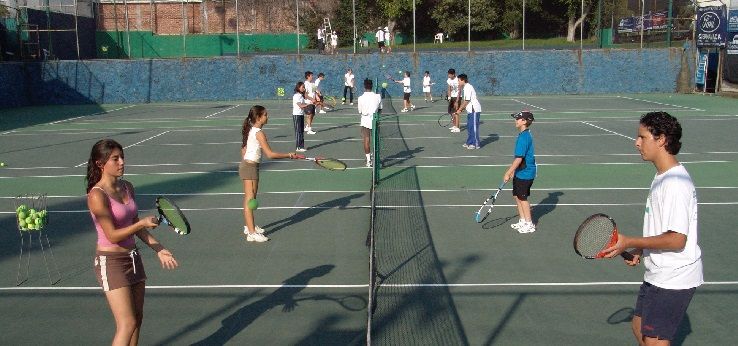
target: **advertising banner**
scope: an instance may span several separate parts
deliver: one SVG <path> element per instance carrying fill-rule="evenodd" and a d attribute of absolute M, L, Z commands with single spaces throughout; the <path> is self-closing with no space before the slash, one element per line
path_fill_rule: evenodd
<path fill-rule="evenodd" d="M 708 6 L 704 7 L 697 7 L 696 45 L 699 47 L 724 47 L 726 43 L 726 37 L 727 21 L 725 11 L 723 6 Z"/>

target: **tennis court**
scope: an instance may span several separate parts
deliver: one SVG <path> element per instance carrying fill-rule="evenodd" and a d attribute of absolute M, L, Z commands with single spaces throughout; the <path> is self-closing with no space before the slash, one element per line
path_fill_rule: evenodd
<path fill-rule="evenodd" d="M 295 150 L 289 100 L 38 107 L 4 109 L 0 131 L 0 191 L 0 322 L 6 342 L 13 344 L 106 344 L 115 332 L 113 318 L 92 271 L 95 235 L 84 195 L 85 164 L 94 141 L 112 137 L 126 148 L 126 178 L 135 185 L 141 214 L 153 214 L 155 196 L 168 195 L 186 212 L 194 231 L 185 237 L 160 227 L 152 232 L 176 255 L 181 267 L 171 272 L 158 267 L 154 252 L 140 245 L 148 276 L 144 322 L 140 340 L 144 344 L 365 344 L 370 325 L 372 344 L 429 344 L 440 345 L 633 344 L 629 322 L 644 267 L 628 268 L 619 260 L 588 261 L 575 255 L 571 239 L 582 218 L 599 211 L 613 216 L 623 234 L 640 235 L 644 203 L 654 171 L 652 164 L 642 162 L 633 144 L 640 114 L 661 109 L 677 117 L 685 130 L 680 158 L 691 174 L 699 193 L 701 246 L 707 283 L 696 291 L 676 345 L 728 344 L 736 339 L 732 330 L 738 284 L 733 264 L 738 260 L 733 244 L 738 243 L 734 173 L 738 170 L 738 116 L 735 99 L 681 94 L 482 97 L 481 150 L 464 150 L 466 132 L 452 133 L 436 124 L 447 103 L 427 103 L 415 96 L 416 111 L 381 119 L 381 168 L 376 190 L 375 242 L 378 271 L 377 307 L 368 324 L 369 281 L 367 235 L 370 228 L 372 170 L 365 167 L 356 109 L 347 105 L 315 118 L 316 135 L 306 137 L 307 154 L 339 158 L 350 166 L 345 172 L 331 172 L 306 162 L 284 160 L 262 162 L 257 220 L 272 240 L 263 244 L 247 243 L 242 235 L 242 184 L 237 175 L 242 121 L 251 104 L 264 104 L 271 114 L 265 131 L 275 151 Z M 509 114 L 528 107 L 537 117 L 532 127 L 539 170 L 530 199 L 538 231 L 522 235 L 508 226 L 518 218 L 508 183 L 491 217 L 479 225 L 473 217 L 480 204 L 498 184 L 511 161 L 516 131 Z M 28 280 L 16 287 L 20 241 L 14 215 L 13 196 L 26 193 L 47 193 L 50 222 L 47 230 L 62 280 L 51 286 L 38 245 L 34 243 Z"/>

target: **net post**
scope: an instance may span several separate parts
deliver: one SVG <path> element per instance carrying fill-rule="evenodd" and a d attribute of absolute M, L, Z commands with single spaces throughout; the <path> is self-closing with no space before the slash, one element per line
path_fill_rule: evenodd
<path fill-rule="evenodd" d="M 372 158 L 373 162 L 372 167 L 373 180 L 372 185 L 374 186 L 380 178 L 379 167 L 380 162 L 379 151 L 379 127 L 378 129 L 379 121 L 379 113 L 375 112 L 373 115 L 372 124 L 372 128 L 371 135 L 372 133 L 371 144 Z"/>

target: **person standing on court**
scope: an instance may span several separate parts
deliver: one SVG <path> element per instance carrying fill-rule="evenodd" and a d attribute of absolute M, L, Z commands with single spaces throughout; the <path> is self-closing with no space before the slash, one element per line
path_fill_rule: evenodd
<path fill-rule="evenodd" d="M 635 145 L 643 160 L 651 162 L 656 170 L 646 202 L 643 223 L 642 238 L 620 235 L 616 244 L 603 251 L 611 258 L 627 251 L 633 255 L 633 260 L 624 260 L 627 265 L 634 266 L 643 261 L 645 268 L 644 280 L 640 287 L 631 326 L 634 335 L 640 345 L 668 345 L 676 336 L 680 325 L 697 287 L 704 282 L 701 250 L 698 244 L 698 205 L 696 189 L 688 172 L 676 157 L 681 147 L 682 128 L 677 119 L 666 112 L 651 112 L 641 116 Z"/>
<path fill-rule="evenodd" d="M 514 154 L 514 159 L 503 177 L 503 181 L 508 182 L 512 177 L 513 181 L 513 186 L 512 193 L 516 203 L 518 214 L 520 218 L 518 223 L 510 225 L 520 233 L 532 233 L 536 231 L 536 227 L 532 220 L 532 214 L 530 205 L 528 198 L 531 193 L 531 188 L 537 173 L 537 167 L 535 157 L 534 143 L 530 128 L 534 120 L 534 115 L 530 112 L 525 110 L 511 115 L 515 120 L 515 124 L 516 128 L 519 132 L 515 145 Z"/>
<path fill-rule="evenodd" d="M 316 111 L 316 107 L 319 101 L 316 99 L 315 86 L 313 82 L 314 74 L 310 71 L 306 71 L 304 75 L 305 75 L 304 87 L 305 87 L 305 93 L 304 97 L 306 102 L 308 106 L 304 108 L 305 117 L 306 123 L 304 130 L 307 134 L 317 134 L 312 129 L 312 124 L 314 116 Z"/>
<path fill-rule="evenodd" d="M 239 164 L 239 176 L 243 182 L 244 196 L 243 200 L 244 226 L 243 232 L 246 237 L 247 242 L 265 242 L 269 240 L 264 234 L 265 230 L 257 225 L 255 222 L 254 212 L 249 205 L 250 200 L 256 200 L 256 196 L 258 191 L 259 173 L 259 168 L 262 152 L 270 159 L 292 159 L 297 155 L 293 152 L 287 153 L 281 153 L 272 151 L 262 127 L 268 123 L 268 113 L 265 107 L 258 105 L 254 105 L 250 110 L 243 122 L 242 129 L 241 160 Z"/>
<path fill-rule="evenodd" d="M 306 150 L 304 142 L 304 130 L 305 124 L 304 109 L 309 106 L 305 100 L 305 89 L 304 82 L 297 82 L 294 91 L 292 99 L 292 108 L 293 122 L 295 134 L 296 147 L 295 152 L 305 152 Z"/>
<path fill-rule="evenodd" d="M 318 27 L 317 32 L 317 36 L 318 52 L 319 54 L 323 54 L 325 50 L 326 42 L 325 35 L 325 31 L 323 27 Z"/>
<path fill-rule="evenodd" d="M 348 91 L 350 105 L 354 104 L 353 102 L 355 82 L 355 77 L 353 73 L 351 68 L 348 68 L 346 73 L 344 76 L 344 86 L 343 93 L 342 104 L 346 104 L 346 96 Z"/>
<path fill-rule="evenodd" d="M 98 282 L 102 288 L 115 320 L 116 330 L 112 341 L 113 345 L 137 345 L 143 318 L 146 273 L 134 237 L 136 236 L 156 253 L 162 267 L 166 269 L 176 269 L 178 263 L 172 253 L 147 231 L 158 226 L 158 219 L 152 215 L 139 218 L 135 192 L 132 183 L 122 179 L 125 167 L 123 147 L 113 139 L 103 139 L 93 145 L 87 164 L 87 205 L 97 232 L 96 254 L 94 260 L 94 270 Z"/>
<path fill-rule="evenodd" d="M 456 133 L 460 133 L 460 120 L 458 114 L 454 113 L 458 105 L 459 85 L 455 70 L 452 68 L 448 70 L 447 87 L 447 92 L 446 94 L 448 102 L 448 114 L 452 116 L 452 125 L 449 132 Z"/>
<path fill-rule="evenodd" d="M 376 33 L 375 32 L 375 37 L 377 42 L 379 51 L 380 53 L 384 53 L 385 49 L 384 50 L 385 42 L 385 37 L 384 30 L 380 27 L 378 27 L 378 29 Z"/>
<path fill-rule="evenodd" d="M 371 150 L 370 146 L 374 114 L 381 110 L 382 101 L 380 95 L 373 92 L 373 83 L 371 79 L 365 79 L 363 83 L 364 87 L 364 93 L 357 99 L 358 107 L 358 111 L 360 115 L 360 129 L 363 141 L 363 147 L 366 159 L 366 167 L 372 167 Z"/>
<path fill-rule="evenodd" d="M 481 114 L 481 105 L 477 97 L 474 87 L 468 82 L 468 78 L 466 74 L 459 74 L 458 79 L 459 87 L 461 91 L 461 96 L 458 107 L 454 113 L 454 116 L 458 117 L 463 109 L 465 109 L 467 113 L 467 129 L 468 135 L 467 140 L 463 147 L 467 149 L 479 149 L 480 147 L 479 127 Z"/>

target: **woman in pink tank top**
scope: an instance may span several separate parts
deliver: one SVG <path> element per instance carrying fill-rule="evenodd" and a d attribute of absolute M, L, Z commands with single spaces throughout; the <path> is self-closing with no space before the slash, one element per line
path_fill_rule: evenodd
<path fill-rule="evenodd" d="M 156 252 L 162 266 L 167 269 L 175 269 L 178 264 L 172 253 L 168 250 L 151 235 L 148 230 L 157 226 L 157 217 L 147 216 L 139 219 L 133 186 L 128 182 L 121 179 L 124 173 L 124 156 L 122 146 L 112 139 L 99 140 L 93 147 L 87 165 L 87 200 L 92 219 L 97 231 L 97 243 L 94 264 L 97 279 L 103 289 L 116 321 L 116 331 L 112 345 L 124 345 L 137 344 L 143 316 L 143 307 L 146 277 L 142 261 L 135 243 L 134 235 Z"/>

